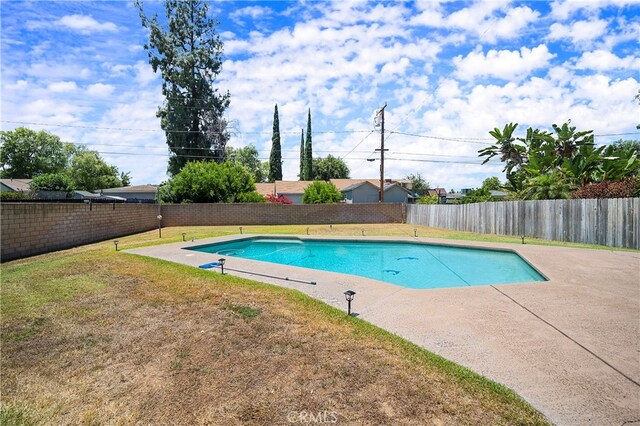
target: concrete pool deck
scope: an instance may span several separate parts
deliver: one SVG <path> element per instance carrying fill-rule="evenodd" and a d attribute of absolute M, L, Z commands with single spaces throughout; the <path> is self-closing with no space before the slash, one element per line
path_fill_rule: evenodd
<path fill-rule="evenodd" d="M 550 279 L 546 282 L 423 290 L 406 288 L 360 277 L 230 257 L 226 257 L 225 273 L 299 290 L 340 309 L 347 310 L 343 292 L 349 289 L 357 292 L 352 307 L 360 318 L 387 330 L 512 389 L 545 415 L 552 422 L 561 425 L 640 425 L 640 252 L 627 252 L 546 246 L 459 241 L 423 238 L 373 237 L 359 238 L 335 237 L 335 239 L 406 241 L 515 250 Z M 252 235 L 239 235 L 126 250 L 127 252 L 194 266 L 216 261 L 219 256 L 181 248 L 248 237 Z M 228 268 L 317 282 L 313 285 L 230 271 Z"/>

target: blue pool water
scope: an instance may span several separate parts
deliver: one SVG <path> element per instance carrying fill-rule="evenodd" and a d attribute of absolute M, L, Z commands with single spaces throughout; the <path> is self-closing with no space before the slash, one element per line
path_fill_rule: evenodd
<path fill-rule="evenodd" d="M 222 256 L 235 257 L 362 276 L 411 288 L 424 289 L 544 281 L 544 277 L 514 252 L 493 250 L 398 242 L 326 240 L 302 240 L 295 238 L 267 238 L 259 237 L 193 247 L 188 249 Z"/>

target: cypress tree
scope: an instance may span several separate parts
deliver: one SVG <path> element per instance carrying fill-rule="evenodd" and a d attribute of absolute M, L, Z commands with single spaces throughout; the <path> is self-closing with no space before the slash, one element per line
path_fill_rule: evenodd
<path fill-rule="evenodd" d="M 305 130 L 301 129 L 301 133 L 300 154 L 299 175 L 299 180 L 304 180 L 304 158 L 305 160 L 304 153 L 304 131 Z"/>
<path fill-rule="evenodd" d="M 312 143 L 311 120 L 311 114 L 309 108 L 308 115 L 307 130 L 305 147 L 304 152 L 304 180 L 313 180 L 312 150 Z"/>
<path fill-rule="evenodd" d="M 273 124 L 272 146 L 270 155 L 269 166 L 269 181 L 273 182 L 277 180 L 282 180 L 282 165 L 281 148 L 278 110 L 277 104 L 275 106 Z"/>

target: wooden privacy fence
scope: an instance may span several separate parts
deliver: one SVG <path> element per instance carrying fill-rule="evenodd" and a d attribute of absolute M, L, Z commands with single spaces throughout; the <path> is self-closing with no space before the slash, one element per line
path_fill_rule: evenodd
<path fill-rule="evenodd" d="M 626 198 L 622 199 L 584 199 L 504 202 L 482 203 L 454 205 L 407 205 L 407 223 L 426 226 L 487 234 L 512 235 L 534 237 L 542 239 L 640 249 L 640 198 Z"/>

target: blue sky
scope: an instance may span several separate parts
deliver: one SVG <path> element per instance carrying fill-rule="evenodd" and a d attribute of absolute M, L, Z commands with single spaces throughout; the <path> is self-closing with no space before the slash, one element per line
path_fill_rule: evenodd
<path fill-rule="evenodd" d="M 376 110 L 387 102 L 385 177 L 398 178 L 419 172 L 433 185 L 456 189 L 479 186 L 487 176 L 502 176 L 500 163 L 481 166 L 476 151 L 490 142 L 489 130 L 518 121 L 521 133 L 529 126 L 548 129 L 569 119 L 579 130 L 594 130 L 598 144 L 620 139 L 638 139 L 639 106 L 634 97 L 640 88 L 638 48 L 640 3 L 636 1 L 592 1 L 516 2 L 417 2 L 294 1 L 211 2 L 210 11 L 220 22 L 218 29 L 225 46 L 224 66 L 215 84 L 232 95 L 227 117 L 235 124 L 230 146 L 255 145 L 265 161 L 269 155 L 274 104 L 278 104 L 282 137 L 284 179 L 297 179 L 301 128 L 305 128 L 307 109 L 311 107 L 314 155 L 323 157 L 329 154 L 345 159 L 354 178 L 379 178 L 379 162 L 366 159 L 376 158 L 381 136 L 373 125 Z M 149 39 L 132 2 L 6 1 L 1 2 L 1 130 L 23 126 L 50 131 L 68 142 L 87 145 L 123 171 L 130 171 L 135 184 L 158 183 L 166 179 L 167 148 L 155 111 L 162 101 L 159 75 L 153 74 L 142 45 Z M 163 14 L 162 3 L 145 1 L 146 14 Z"/>

